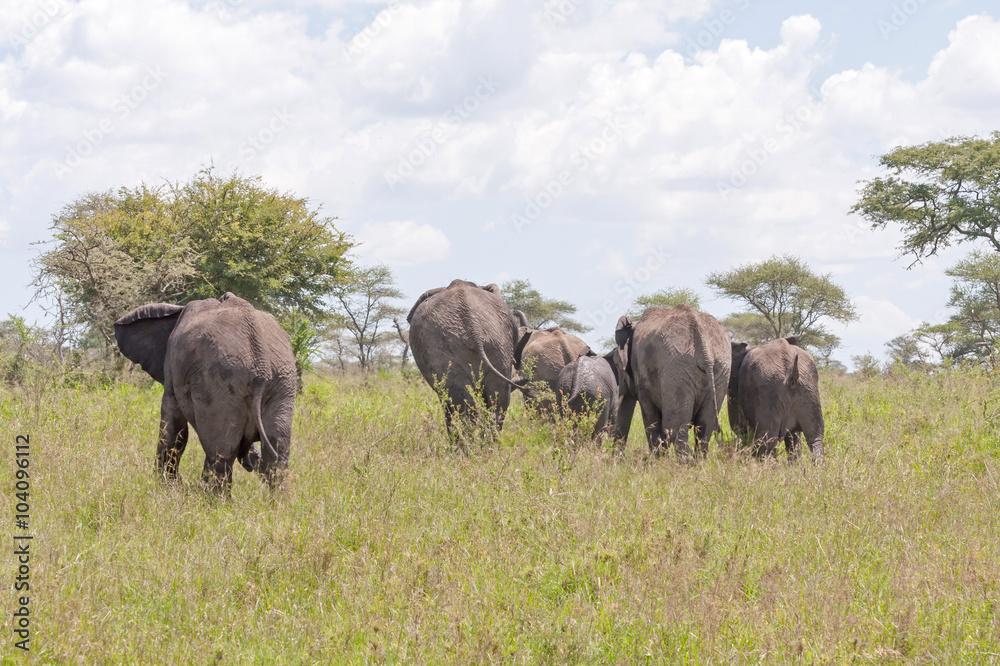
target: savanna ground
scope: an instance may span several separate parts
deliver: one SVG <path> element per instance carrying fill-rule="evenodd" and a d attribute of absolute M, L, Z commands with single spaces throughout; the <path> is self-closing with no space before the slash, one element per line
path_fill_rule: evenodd
<path fill-rule="evenodd" d="M 933 375 L 905 373 L 868 380 L 824 374 L 822 388 L 827 428 L 825 465 L 751 460 L 737 450 L 727 429 L 703 463 L 687 468 L 668 456 L 650 459 L 639 425 L 623 453 L 575 439 L 571 430 L 527 416 L 518 400 L 498 441 L 457 452 L 449 446 L 438 401 L 419 378 L 394 375 L 313 379 L 298 401 L 289 479 L 274 497 L 239 467 L 230 500 L 207 495 L 198 486 L 203 454 L 194 436 L 183 459 L 181 483 L 167 484 L 152 474 L 161 387 L 120 384 L 109 389 L 1 389 L 0 410 L 2 514 L 14 529 L 13 444 L 16 433 L 31 435 L 32 511 L 32 652 L 26 656 L 12 646 L 13 558 L 7 548 L 3 640 L 0 653 L 6 663 L 203 663 L 241 664 L 410 663 L 822 663 L 869 662 L 1000 663 L 1000 393 L 995 378 L 957 371 Z"/>

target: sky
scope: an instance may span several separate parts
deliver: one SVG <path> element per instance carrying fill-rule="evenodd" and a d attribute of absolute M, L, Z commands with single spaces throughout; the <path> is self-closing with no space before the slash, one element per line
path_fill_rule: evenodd
<path fill-rule="evenodd" d="M 573 302 L 593 344 L 606 337 L 637 295 L 667 288 L 690 288 L 700 294 L 704 309 L 720 319 L 741 307 L 706 288 L 704 277 L 777 254 L 795 255 L 845 288 L 861 316 L 854 324 L 829 326 L 844 342 L 834 357 L 849 365 L 852 355 L 885 355 L 885 343 L 922 322 L 945 322 L 950 282 L 944 271 L 973 248 L 963 244 L 915 266 L 898 252 L 899 229 L 874 230 L 850 213 L 860 182 L 881 175 L 877 157 L 897 146 L 993 132 L 1000 108 L 1000 9 L 986 0 L 679 0 L 660 2 L 613 0 L 430 0 L 378 2 L 223 0 L 208 1 L 0 0 L 0 312 L 45 322 L 41 304 L 32 301 L 31 263 L 49 238 L 52 216 L 86 192 L 187 180 L 209 163 L 225 173 L 260 174 L 266 185 L 307 198 L 360 244 L 354 253 L 361 264 L 384 263 L 393 270 L 408 305 L 424 291 L 461 277 L 481 284 L 526 278 L 547 297 Z"/>

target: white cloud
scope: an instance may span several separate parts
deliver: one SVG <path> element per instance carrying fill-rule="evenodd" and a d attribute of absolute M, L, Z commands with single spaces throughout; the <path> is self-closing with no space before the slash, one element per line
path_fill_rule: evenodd
<path fill-rule="evenodd" d="M 420 224 L 412 220 L 400 221 L 365 223 L 356 238 L 363 243 L 358 250 L 367 260 L 386 264 L 390 266 L 410 266 L 443 260 L 449 255 L 451 244 L 445 233 L 440 229 L 429 224 Z"/>

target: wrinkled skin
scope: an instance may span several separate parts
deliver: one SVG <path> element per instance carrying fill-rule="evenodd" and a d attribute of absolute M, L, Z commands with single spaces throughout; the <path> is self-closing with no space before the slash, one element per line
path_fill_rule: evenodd
<path fill-rule="evenodd" d="M 537 396 L 530 390 L 524 394 L 526 403 L 550 413 L 554 404 L 560 373 L 566 365 L 574 361 L 589 350 L 589 346 L 577 336 L 567 333 L 559 327 L 544 329 L 532 329 L 522 325 L 518 332 L 518 341 L 515 347 L 514 358 L 515 368 L 523 374 L 515 383 L 530 388 L 529 384 L 535 382 L 545 382 L 548 390 Z"/>
<path fill-rule="evenodd" d="M 824 423 L 820 399 L 818 373 L 814 359 L 808 352 L 796 346 L 797 338 L 789 337 L 775 340 L 749 349 L 745 343 L 731 343 L 732 375 L 729 386 L 730 424 L 734 431 L 753 443 L 755 455 L 775 455 L 777 442 L 783 440 L 790 460 L 799 457 L 799 434 L 803 434 L 815 460 L 823 458 Z"/>
<path fill-rule="evenodd" d="M 273 488 L 288 465 L 296 388 L 296 369 L 289 336 L 272 317 L 253 308 L 248 302 L 227 292 L 221 299 L 198 300 L 182 306 L 154 302 L 135 309 L 116 321 L 115 334 L 120 351 L 164 386 L 156 461 L 158 471 L 169 479 L 176 478 L 179 462 L 188 441 L 188 426 L 195 428 L 205 453 L 203 480 L 210 487 L 229 491 L 234 461 L 239 460 L 246 469 L 259 471 Z M 262 442 L 260 454 L 252 443 Z"/>
<path fill-rule="evenodd" d="M 502 427 L 504 416 L 509 405 L 511 390 L 516 387 L 510 378 L 519 323 L 502 298 L 499 287 L 494 284 L 484 287 L 462 280 L 454 280 L 448 287 L 429 290 L 418 299 L 406 318 L 410 326 L 409 338 L 414 360 L 425 380 L 436 390 L 443 378 L 443 396 L 446 400 L 445 414 L 449 432 L 453 432 L 453 419 L 466 414 L 474 404 L 473 391 L 477 392 L 492 411 L 496 427 Z"/>
<path fill-rule="evenodd" d="M 600 409 L 594 428 L 593 436 L 596 437 L 614 426 L 616 412 L 618 405 L 618 373 L 615 361 L 615 350 L 603 356 L 593 355 L 588 346 L 585 354 L 566 366 L 560 371 L 557 384 L 557 394 L 560 412 L 564 414 L 568 410 L 578 414 L 590 409 Z"/>
<path fill-rule="evenodd" d="M 715 318 L 683 304 L 673 308 L 653 307 L 646 310 L 637 324 L 633 325 L 629 317 L 623 315 L 616 328 L 616 359 L 619 375 L 619 405 L 615 430 L 617 439 L 627 441 L 635 405 L 639 403 L 650 450 L 655 452 L 674 443 L 678 458 L 692 460 L 688 439 L 689 426 L 694 426 L 699 456 L 705 457 L 711 436 L 720 430 L 718 416 L 729 382 L 731 358 L 730 343 L 727 331 Z"/>

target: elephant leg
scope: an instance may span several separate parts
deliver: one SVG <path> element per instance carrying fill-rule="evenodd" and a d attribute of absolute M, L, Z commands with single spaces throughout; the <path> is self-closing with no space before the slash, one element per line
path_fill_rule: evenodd
<path fill-rule="evenodd" d="M 813 460 L 817 462 L 822 461 L 824 455 L 823 438 L 824 432 L 822 427 L 818 428 L 812 428 L 803 431 L 807 445 L 812 453 Z"/>
<path fill-rule="evenodd" d="M 658 407 L 647 396 L 643 396 L 638 399 L 650 452 L 659 454 L 669 440 L 669 437 L 664 438 L 662 430 L 662 416 Z"/>
<path fill-rule="evenodd" d="M 719 431 L 718 413 L 713 403 L 706 401 L 697 412 L 693 421 L 693 430 L 696 442 L 697 452 L 698 456 L 703 459 L 707 458 L 709 442 L 714 434 Z"/>
<path fill-rule="evenodd" d="M 167 479 L 176 479 L 180 459 L 186 447 L 189 433 L 187 421 L 181 412 L 173 393 L 165 390 L 161 405 L 161 417 L 160 434 L 157 449 L 157 471 Z"/>
<path fill-rule="evenodd" d="M 269 448 L 262 445 L 262 449 L 258 470 L 272 490 L 280 484 L 289 463 L 292 425 L 293 397 L 288 404 L 280 404 L 278 408 L 262 414 L 262 422 L 268 439 L 274 451 L 273 455 Z"/>
<path fill-rule="evenodd" d="M 679 460 L 686 463 L 694 461 L 689 443 L 689 430 L 695 411 L 694 396 L 674 395 L 674 402 L 670 405 L 669 410 L 664 410 L 662 416 L 663 420 L 662 427 L 667 441 L 673 444 Z"/>
<path fill-rule="evenodd" d="M 626 444 L 628 439 L 635 406 L 637 401 L 635 397 L 631 395 L 624 395 L 619 398 L 619 403 L 615 419 L 615 430 L 614 435 L 616 440 L 623 446 Z"/>
<path fill-rule="evenodd" d="M 224 494 L 228 494 L 231 490 L 233 466 L 236 458 L 228 457 L 211 457 L 206 454 L 202 478 L 202 482 L 206 489 Z"/>
<path fill-rule="evenodd" d="M 786 434 L 784 439 L 786 454 L 789 460 L 793 461 L 798 459 L 801 451 L 801 444 L 800 431 L 796 430 L 789 430 Z"/>

